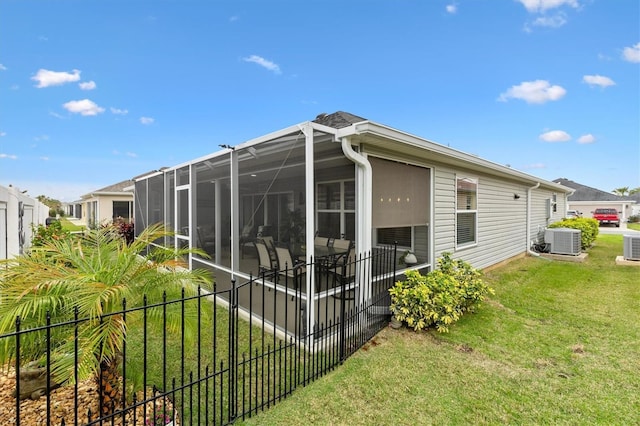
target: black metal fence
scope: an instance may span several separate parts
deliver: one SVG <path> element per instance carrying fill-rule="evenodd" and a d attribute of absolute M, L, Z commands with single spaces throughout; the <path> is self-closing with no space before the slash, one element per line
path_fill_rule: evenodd
<path fill-rule="evenodd" d="M 37 400 L 16 398 L 11 407 L 6 404 L 7 398 L 0 399 L 1 424 L 29 425 L 34 424 L 70 425 L 119 424 L 152 426 L 169 424 L 204 425 L 230 424 L 254 415 L 278 403 L 297 388 L 308 384 L 336 367 L 389 323 L 389 289 L 395 280 L 397 254 L 395 247 L 386 247 L 340 262 L 329 264 L 324 260 L 306 265 L 306 272 L 316 274 L 316 291 L 312 297 L 305 297 L 300 286 L 286 285 L 284 293 L 265 284 L 269 277 L 265 274 L 238 284 L 233 280 L 230 289 L 209 291 L 200 290 L 197 295 L 173 300 L 145 300 L 142 306 L 130 307 L 123 300 L 122 309 L 104 316 L 118 315 L 126 323 L 127 331 L 121 347 L 115 396 L 108 407 L 104 399 L 98 397 L 97 384 L 105 381 L 102 375 L 83 380 L 83 373 L 78 365 L 78 331 L 89 319 L 74 317 L 62 322 L 26 327 L 17 317 L 14 332 L 0 336 L 0 344 L 15 347 L 15 361 L 9 369 L 3 368 L 5 383 L 14 383 L 16 395 L 24 394 L 27 385 L 30 398 L 40 396 Z M 61 342 L 75 339 L 75 365 L 71 380 L 57 384 L 50 362 Z M 35 386 L 15 377 L 15 371 L 32 373 L 34 369 L 24 358 L 25 342 L 39 342 L 46 365 L 35 370 L 42 382 Z M 241 296 L 252 301 L 247 306 L 239 303 Z M 277 313 L 287 321 L 276 321 Z M 272 321 L 268 319 L 267 311 L 273 312 Z M 312 302 L 314 317 L 310 316 Z"/>

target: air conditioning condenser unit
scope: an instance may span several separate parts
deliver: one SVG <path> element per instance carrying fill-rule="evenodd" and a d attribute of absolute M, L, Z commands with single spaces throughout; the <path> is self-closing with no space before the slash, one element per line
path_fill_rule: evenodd
<path fill-rule="evenodd" d="M 623 235 L 623 256 L 625 260 L 640 260 L 640 234 L 636 235 Z"/>
<path fill-rule="evenodd" d="M 576 229 L 566 228 L 550 228 L 545 230 L 544 239 L 545 243 L 549 245 L 549 252 L 555 254 L 578 255 L 581 253 L 581 231 Z"/>

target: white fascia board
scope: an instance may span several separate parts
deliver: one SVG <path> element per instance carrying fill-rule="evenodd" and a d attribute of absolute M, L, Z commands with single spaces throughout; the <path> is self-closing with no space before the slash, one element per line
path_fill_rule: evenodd
<path fill-rule="evenodd" d="M 374 122 L 366 121 L 343 129 L 338 133 L 338 137 L 349 134 L 361 135 L 362 134 L 370 134 L 398 141 L 409 145 L 427 150 L 453 159 L 458 161 L 477 165 L 483 168 L 511 176 L 515 179 L 534 184 L 539 182 L 545 186 L 566 193 L 573 191 L 573 189 L 553 182 L 542 179 L 484 159 L 475 155 L 470 154 L 442 145 L 430 141 L 408 133 L 404 132 Z"/>
<path fill-rule="evenodd" d="M 135 182 L 137 182 L 142 180 L 146 180 L 152 177 L 163 174 L 163 173 L 165 169 L 161 169 L 163 170 L 158 170 L 142 175 L 141 175 L 131 179 Z"/>
<path fill-rule="evenodd" d="M 282 137 L 300 131 L 307 122 L 304 122 L 299 124 L 291 126 L 241 143 L 232 147 L 235 149 L 241 149 L 274 139 Z M 215 158 L 227 154 L 229 150 L 222 148 L 220 150 L 179 164 L 174 166 L 168 167 L 162 171 L 172 171 L 187 166 Z"/>

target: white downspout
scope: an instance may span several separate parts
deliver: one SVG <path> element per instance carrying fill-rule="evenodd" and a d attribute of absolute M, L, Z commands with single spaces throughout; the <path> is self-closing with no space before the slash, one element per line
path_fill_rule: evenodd
<path fill-rule="evenodd" d="M 341 137 L 341 143 L 342 149 L 345 156 L 356 164 L 358 172 L 356 181 L 357 189 L 356 193 L 359 194 L 357 198 L 356 212 L 360 220 L 356 220 L 356 242 L 355 240 L 356 253 L 362 253 L 366 254 L 371 252 L 372 230 L 372 170 L 371 165 L 366 157 L 354 151 L 351 145 L 349 137 Z M 370 287 L 359 290 L 359 299 L 360 303 L 371 298 L 371 289 Z M 356 275 L 356 283 L 360 281 Z M 360 267 L 355 273 L 359 274 Z"/>
<path fill-rule="evenodd" d="M 360 187 L 362 193 L 358 200 L 357 206 L 361 221 L 357 221 L 360 229 L 356 236 L 356 248 L 359 253 L 367 253 L 371 250 L 372 214 L 371 208 L 372 202 L 372 170 L 371 165 L 366 157 L 354 151 L 350 143 L 350 137 L 342 137 L 341 142 L 343 152 L 348 159 L 352 161 L 358 166 L 359 178 L 361 178 Z"/>
<path fill-rule="evenodd" d="M 531 249 L 531 229 L 530 231 L 531 225 L 531 200 L 532 190 L 537 189 L 540 185 L 540 181 L 535 185 L 527 189 L 527 210 L 526 215 L 527 213 L 526 224 L 526 235 L 527 253 L 531 255 L 536 257 L 540 257 L 540 254 L 535 252 Z"/>

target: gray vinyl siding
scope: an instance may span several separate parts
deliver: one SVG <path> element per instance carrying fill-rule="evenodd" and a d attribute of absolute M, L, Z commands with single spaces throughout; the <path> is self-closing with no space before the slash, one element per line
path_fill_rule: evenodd
<path fill-rule="evenodd" d="M 442 252 L 453 252 L 455 248 L 455 172 L 449 169 L 435 168 L 434 173 L 435 183 L 433 228 L 434 236 L 434 254 L 437 260 Z"/>
<path fill-rule="evenodd" d="M 427 226 L 415 226 L 414 229 L 414 252 L 418 259 L 429 259 L 428 247 L 429 227 Z"/>
<path fill-rule="evenodd" d="M 527 187 L 520 183 L 508 181 L 481 174 L 446 168 L 436 167 L 434 172 L 435 176 L 434 251 L 436 259 L 445 251 L 451 252 L 454 258 L 461 258 L 478 268 L 485 268 L 523 253 L 527 250 L 526 226 L 527 220 Z M 464 247 L 455 247 L 455 183 L 456 175 L 461 176 L 474 177 L 478 178 L 478 206 L 476 244 Z M 540 191 L 543 196 L 536 195 L 532 210 L 540 210 L 544 216 L 545 197 L 550 197 L 552 193 Z M 558 194 L 558 210 L 560 210 L 562 194 Z M 515 198 L 516 193 L 520 198 Z"/>
<path fill-rule="evenodd" d="M 566 210 L 566 194 L 543 189 L 533 189 L 531 195 L 532 199 L 531 210 L 530 235 L 532 241 L 543 242 L 539 239 L 543 238 L 544 230 L 549 224 L 560 220 L 564 217 Z M 556 196 L 556 212 L 551 212 L 551 216 L 547 219 L 547 200 L 552 199 L 554 193 Z"/>

